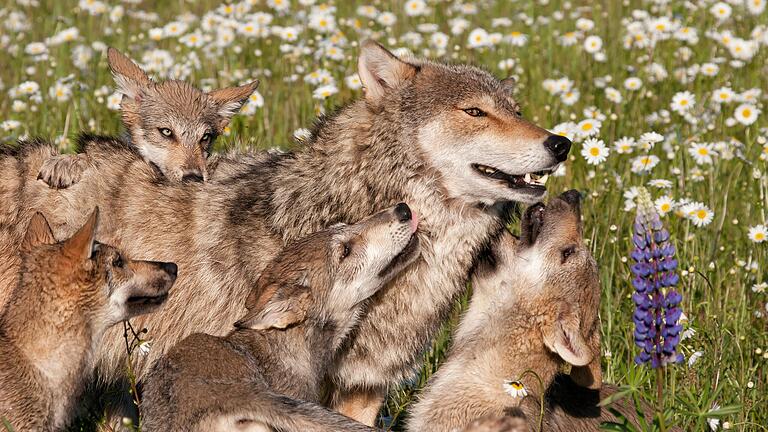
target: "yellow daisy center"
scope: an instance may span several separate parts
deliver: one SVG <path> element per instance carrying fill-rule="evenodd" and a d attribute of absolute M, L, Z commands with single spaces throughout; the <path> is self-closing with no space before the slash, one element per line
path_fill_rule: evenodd
<path fill-rule="evenodd" d="M 703 147 L 698 149 L 698 154 L 702 155 L 703 156 L 707 156 L 709 153 L 708 149 Z"/>
<path fill-rule="evenodd" d="M 761 232 L 759 232 L 754 235 L 755 240 L 761 241 L 765 239 L 765 234 Z"/>
<path fill-rule="evenodd" d="M 668 203 L 663 203 L 662 205 L 661 203 L 660 209 L 664 212 L 668 212 L 670 209 L 670 204 Z"/>
<path fill-rule="evenodd" d="M 582 130 L 583 130 L 587 131 L 592 129 L 593 125 L 591 123 L 587 123 L 582 126 Z"/>
<path fill-rule="evenodd" d="M 589 153 L 593 156 L 598 156 L 600 152 L 600 150 L 596 147 L 592 147 L 591 149 L 590 147 Z"/>
<path fill-rule="evenodd" d="M 696 217 L 700 219 L 705 219 L 708 214 L 706 210 L 702 209 L 696 211 Z"/>
<path fill-rule="evenodd" d="M 742 114 L 744 117 L 748 117 L 751 116 L 751 110 L 748 108 L 746 108 L 742 110 Z"/>

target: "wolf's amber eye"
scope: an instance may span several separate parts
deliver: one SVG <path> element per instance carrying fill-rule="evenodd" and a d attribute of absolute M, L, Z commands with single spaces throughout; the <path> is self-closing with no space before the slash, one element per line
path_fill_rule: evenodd
<path fill-rule="evenodd" d="M 480 109 L 476 108 L 472 107 L 474 108 L 469 108 L 462 110 L 466 113 L 471 116 L 476 117 L 482 117 L 486 116 L 486 113 Z"/>
<path fill-rule="evenodd" d="M 159 132 L 165 137 L 170 138 L 173 136 L 173 132 L 168 128 L 158 128 Z"/>
<path fill-rule="evenodd" d="M 562 250 L 561 255 L 562 253 L 562 263 L 565 263 L 569 257 L 575 253 L 575 248 L 574 246 L 570 246 Z"/>

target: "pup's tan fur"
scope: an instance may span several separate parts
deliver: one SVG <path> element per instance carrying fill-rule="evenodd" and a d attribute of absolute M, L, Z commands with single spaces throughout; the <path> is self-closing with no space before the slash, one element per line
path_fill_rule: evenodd
<path fill-rule="evenodd" d="M 519 380 L 527 369 L 535 371 L 548 388 L 561 367 L 567 363 L 574 365 L 573 377 L 584 386 L 599 386 L 601 382 L 600 365 L 600 333 L 598 315 L 600 287 L 596 263 L 583 243 L 577 192 L 571 191 L 551 200 L 546 208 L 539 203 L 527 210 L 522 223 L 521 239 L 517 241 L 510 235 L 503 236 L 493 251 L 493 259 L 480 265 L 473 279 L 473 295 L 470 306 L 454 335 L 454 341 L 447 360 L 431 379 L 411 413 L 409 431 L 442 431 L 461 430 L 474 420 L 486 416 L 501 416 L 520 405 L 521 399 L 510 396 L 503 387 L 504 380 Z M 540 392 L 537 379 L 529 374 L 521 380 L 534 400 Z"/>
<path fill-rule="evenodd" d="M 168 178 L 174 181 L 202 181 L 208 178 L 207 159 L 216 138 L 220 134 L 258 86 L 258 80 L 241 86 L 218 89 L 205 93 L 185 81 L 173 80 L 155 82 L 136 64 L 116 49 L 110 47 L 107 52 L 108 63 L 118 88 L 123 95 L 121 106 L 122 121 L 127 133 L 126 140 L 137 149 L 147 161 L 155 165 Z M 74 155 L 62 155 L 51 158 L 44 163 L 38 176 L 52 187 L 65 188 L 79 182 L 85 171 L 94 164 L 85 153 Z"/>
<path fill-rule="evenodd" d="M 401 204 L 350 226 L 335 226 L 288 245 L 266 268 L 246 301 L 247 313 L 236 324 L 236 329 L 223 338 L 196 333 L 183 340 L 153 366 L 144 382 L 145 392 L 142 406 L 144 431 L 231 430 L 236 424 L 240 428 L 275 427 L 282 431 L 361 431 L 369 428 L 318 406 L 326 371 L 339 346 L 359 318 L 367 298 L 418 256 L 418 239 L 415 235 L 416 225 L 407 206 Z"/>
<path fill-rule="evenodd" d="M 93 368 L 92 358 L 105 330 L 120 321 L 154 310 L 164 301 L 176 275 L 175 264 L 128 260 L 114 248 L 94 242 L 98 212 L 94 212 L 84 226 L 70 239 L 57 244 L 45 218 L 39 212 L 32 218 L 23 245 L 22 268 L 10 301 L 0 316 L 0 416 L 8 421 L 18 431 L 38 431 L 61 430 L 75 413 L 76 400 Z"/>

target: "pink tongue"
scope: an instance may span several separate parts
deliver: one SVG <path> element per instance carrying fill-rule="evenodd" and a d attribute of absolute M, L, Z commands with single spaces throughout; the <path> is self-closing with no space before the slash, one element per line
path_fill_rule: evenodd
<path fill-rule="evenodd" d="M 412 210 L 411 212 L 412 216 L 410 224 L 412 234 L 416 232 L 418 228 L 419 218 L 417 213 Z"/>

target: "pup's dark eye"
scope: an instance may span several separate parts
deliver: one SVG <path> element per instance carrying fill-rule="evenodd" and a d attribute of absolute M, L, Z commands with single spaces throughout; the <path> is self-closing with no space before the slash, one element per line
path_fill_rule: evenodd
<path fill-rule="evenodd" d="M 522 117 L 522 113 L 520 109 L 518 109 L 515 111 L 515 115 L 518 117 Z"/>
<path fill-rule="evenodd" d="M 568 258 L 575 253 L 575 246 L 571 246 L 566 248 L 561 251 L 562 257 L 562 263 L 565 263 Z"/>
<path fill-rule="evenodd" d="M 346 258 L 350 255 L 351 251 L 349 244 L 343 244 L 340 249 L 340 259 L 342 259 L 342 260 Z"/>
<path fill-rule="evenodd" d="M 476 117 L 482 117 L 486 116 L 486 113 L 480 109 L 476 108 L 472 107 L 474 108 L 469 108 L 462 110 L 466 113 L 471 116 Z"/>
<path fill-rule="evenodd" d="M 169 138 L 173 137 L 173 133 L 171 129 L 167 128 L 158 128 L 159 131 L 164 137 Z"/>
<path fill-rule="evenodd" d="M 112 266 L 115 268 L 122 268 L 124 264 L 122 257 L 119 254 L 115 256 L 112 261 Z"/>

